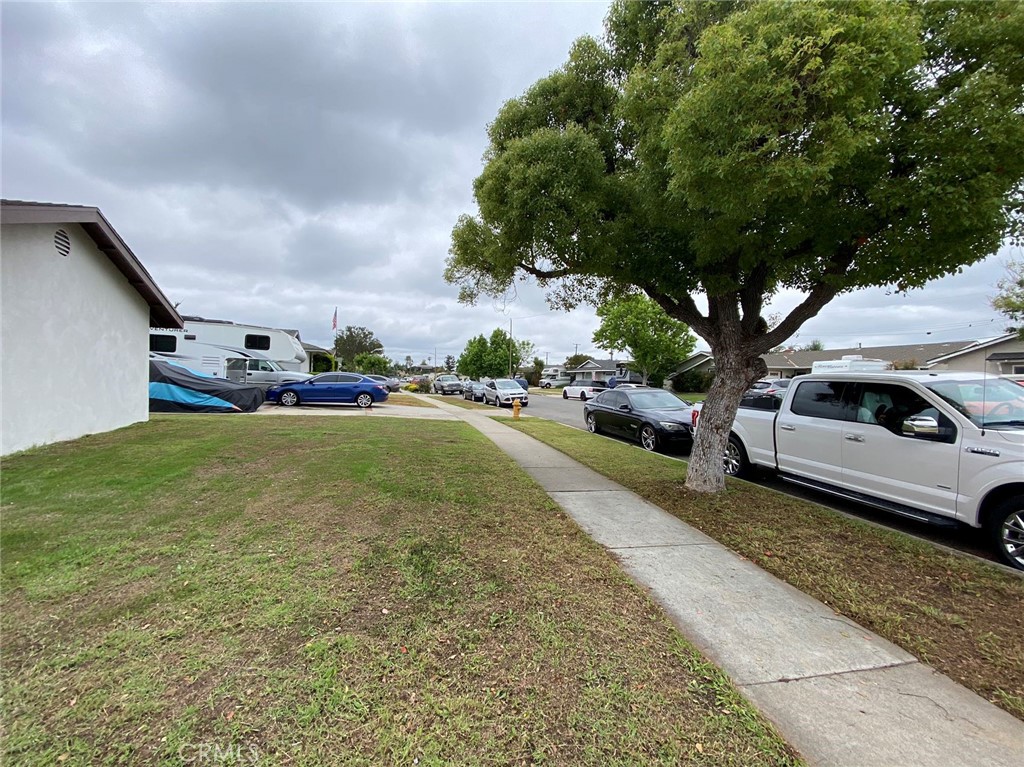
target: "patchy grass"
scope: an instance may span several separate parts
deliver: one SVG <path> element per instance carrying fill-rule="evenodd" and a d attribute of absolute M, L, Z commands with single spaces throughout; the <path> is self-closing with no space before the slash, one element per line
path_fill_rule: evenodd
<path fill-rule="evenodd" d="M 498 412 L 499 409 L 493 407 L 493 405 L 485 405 L 481 402 L 475 402 L 459 397 L 455 398 L 445 397 L 443 401 L 467 409 L 486 409 L 493 412 Z M 435 395 L 439 398 L 442 395 Z M 506 408 L 505 410 L 510 410 Z"/>
<path fill-rule="evenodd" d="M 271 764 L 641 764 L 788 765 L 797 759 L 777 735 L 677 633 L 661 610 L 490 441 L 463 423 L 389 419 L 238 418 L 197 416 L 155 418 L 147 424 L 13 456 L 3 461 L 2 626 L 4 643 L 2 728 L 5 763 L 25 765 L 248 763 Z"/>
<path fill-rule="evenodd" d="M 385 407 L 388 405 L 397 405 L 430 408 L 435 406 L 432 403 L 424 401 L 407 393 L 394 392 L 389 394 L 388 400 L 379 407 Z"/>
<path fill-rule="evenodd" d="M 707 398 L 708 394 L 707 392 L 696 392 L 678 393 L 673 391 L 672 393 L 679 398 L 692 403 L 702 402 Z"/>
<path fill-rule="evenodd" d="M 548 421 L 533 419 L 510 424 L 558 449 L 696 527 L 758 565 L 921 658 L 925 662 L 1019 718 L 1024 716 L 1024 580 L 991 565 L 947 552 L 918 539 L 853 520 L 816 505 L 743 482 L 728 480 L 726 493 L 715 495 L 696 494 L 685 488 L 685 464 Z"/>

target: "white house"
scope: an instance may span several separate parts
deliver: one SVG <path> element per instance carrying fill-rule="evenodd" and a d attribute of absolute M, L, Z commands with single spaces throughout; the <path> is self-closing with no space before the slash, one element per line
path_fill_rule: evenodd
<path fill-rule="evenodd" d="M 5 200 L 0 201 L 0 290 L 0 407 L 2 411 L 1 454 L 110 430 L 148 419 L 148 358 L 150 326 L 183 328 L 182 318 L 98 208 Z"/>

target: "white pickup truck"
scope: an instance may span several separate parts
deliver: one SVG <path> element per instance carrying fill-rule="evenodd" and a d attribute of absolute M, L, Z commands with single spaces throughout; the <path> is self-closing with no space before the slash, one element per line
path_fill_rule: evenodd
<path fill-rule="evenodd" d="M 926 522 L 985 528 L 1002 562 L 1024 570 L 1024 385 L 979 373 L 912 371 L 820 373 L 795 378 L 782 397 L 745 394 L 730 434 L 723 465 L 727 474 L 741 476 L 756 465 L 776 472 L 786 480 Z"/>

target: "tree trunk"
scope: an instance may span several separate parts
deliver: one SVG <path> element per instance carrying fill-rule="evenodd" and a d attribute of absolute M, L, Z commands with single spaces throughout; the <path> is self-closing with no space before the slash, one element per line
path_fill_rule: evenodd
<path fill-rule="evenodd" d="M 711 347 L 716 370 L 714 381 L 700 413 L 698 427 L 688 466 L 686 484 L 687 488 L 700 492 L 718 492 L 726 489 L 722 459 L 741 396 L 752 384 L 766 373 L 765 363 L 747 347 L 723 341 Z"/>

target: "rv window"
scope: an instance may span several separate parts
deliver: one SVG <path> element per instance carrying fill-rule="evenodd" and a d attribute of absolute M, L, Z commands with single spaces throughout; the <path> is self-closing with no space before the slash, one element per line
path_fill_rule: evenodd
<path fill-rule="evenodd" d="M 160 335 L 150 334 L 150 352 L 171 353 L 176 352 L 176 336 L 172 335 Z"/>
<path fill-rule="evenodd" d="M 270 337 L 266 335 L 247 334 L 245 337 L 244 345 L 246 349 L 269 350 L 270 348 Z"/>
<path fill-rule="evenodd" d="M 187 334 L 184 336 L 185 340 L 196 340 L 197 336 L 194 334 Z"/>

